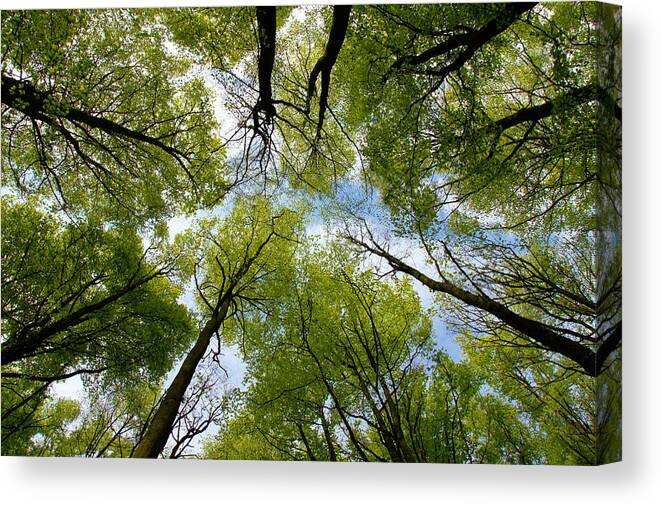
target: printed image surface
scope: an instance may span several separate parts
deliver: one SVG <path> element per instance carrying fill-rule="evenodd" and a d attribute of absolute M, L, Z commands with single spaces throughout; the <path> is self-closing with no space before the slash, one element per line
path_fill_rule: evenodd
<path fill-rule="evenodd" d="M 1 12 L 2 194 L 1 455 L 275 460 L 594 465 L 621 460 L 621 8 L 592 2 L 53 10 L 8 10 Z"/>

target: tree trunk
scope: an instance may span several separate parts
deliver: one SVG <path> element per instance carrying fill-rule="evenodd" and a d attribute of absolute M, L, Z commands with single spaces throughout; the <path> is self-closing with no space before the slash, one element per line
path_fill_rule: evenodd
<path fill-rule="evenodd" d="M 276 7 L 256 7 L 256 13 L 258 28 L 258 38 L 259 44 L 258 67 L 259 95 L 257 109 L 265 112 L 267 119 L 272 118 L 276 112 L 273 104 L 272 87 L 271 78 L 274 65 L 275 55 L 276 33 Z"/>
<path fill-rule="evenodd" d="M 317 127 L 317 135 L 318 137 L 323 127 L 324 118 L 328 99 L 331 72 L 344 42 L 346 35 L 352 6 L 342 5 L 333 7 L 333 17 L 328 39 L 324 53 L 318 60 L 313 68 L 309 77 L 308 83 L 306 103 L 306 110 L 309 111 L 312 97 L 315 91 L 316 82 L 321 72 L 322 83 L 319 104 L 319 117 Z"/>
<path fill-rule="evenodd" d="M 219 329 L 227 314 L 231 298 L 227 295 L 217 313 L 212 316 L 201 331 L 195 344 L 184 360 L 176 376 L 167 391 L 149 426 L 145 435 L 136 448 L 132 458 L 156 458 L 164 448 L 170 435 L 173 425 L 187 389 L 193 377 L 198 365 L 204 356 L 214 333 Z"/>
<path fill-rule="evenodd" d="M 337 461 L 337 457 L 330 430 L 327 419 L 326 419 L 323 407 L 320 407 L 320 418 L 324 436 L 327 446 L 328 450 L 329 460 L 334 462 Z"/>

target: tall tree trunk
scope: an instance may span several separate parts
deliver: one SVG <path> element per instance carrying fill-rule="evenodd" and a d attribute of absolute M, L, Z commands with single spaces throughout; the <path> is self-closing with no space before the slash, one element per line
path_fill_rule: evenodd
<path fill-rule="evenodd" d="M 256 13 L 258 28 L 258 40 L 259 44 L 258 67 L 259 95 L 257 109 L 264 111 L 267 119 L 272 118 L 276 112 L 273 104 L 272 87 L 271 78 L 274 65 L 275 55 L 276 33 L 276 7 L 268 7 L 256 7 Z"/>
<path fill-rule="evenodd" d="M 323 407 L 320 407 L 320 418 L 324 436 L 327 445 L 329 458 L 330 461 L 337 461 L 337 457 L 331 434 L 329 425 L 325 415 Z"/>
<path fill-rule="evenodd" d="M 401 417 L 399 410 L 399 406 L 393 397 L 387 385 L 383 381 L 382 387 L 386 401 L 386 406 L 390 414 L 392 429 L 392 434 L 398 447 L 405 462 L 417 462 L 416 456 L 406 440 L 402 426 Z"/>
<path fill-rule="evenodd" d="M 303 427 L 300 423 L 295 423 L 298 429 L 305 447 L 308 458 L 311 461 L 318 461 L 314 454 L 310 445 L 307 437 L 305 434 Z"/>
<path fill-rule="evenodd" d="M 177 374 L 169 387 L 144 436 L 136 448 L 132 458 L 156 458 L 164 448 L 170 435 L 173 425 L 187 389 L 201 360 L 204 356 L 214 333 L 218 330 L 226 317 L 231 299 L 227 294 L 217 313 L 212 316 L 201 331 L 195 344 L 184 360 Z"/>
<path fill-rule="evenodd" d="M 322 82 L 319 103 L 319 117 L 317 127 L 317 137 L 320 135 L 323 125 L 325 113 L 328 103 L 328 98 L 331 72 L 344 42 L 346 35 L 352 6 L 342 5 L 334 6 L 332 22 L 327 42 L 324 53 L 315 64 L 309 76 L 306 103 L 306 110 L 309 111 L 312 95 L 315 93 L 316 83 L 320 73 Z"/>

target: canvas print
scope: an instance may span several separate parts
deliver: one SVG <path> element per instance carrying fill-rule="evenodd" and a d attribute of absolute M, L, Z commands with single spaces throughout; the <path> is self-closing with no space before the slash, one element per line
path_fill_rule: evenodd
<path fill-rule="evenodd" d="M 621 7 L 595 2 L 519 2 L 101 9 L 3 10 L 1 31 L 2 173 L 2 390 L 1 449 L 3 456 L 148 458 L 300 461 L 597 465 L 621 459 Z"/>

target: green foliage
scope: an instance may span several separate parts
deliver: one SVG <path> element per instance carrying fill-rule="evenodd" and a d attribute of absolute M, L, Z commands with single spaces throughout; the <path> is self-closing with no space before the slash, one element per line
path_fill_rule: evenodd
<path fill-rule="evenodd" d="M 410 9 L 405 6 L 364 7 L 356 9 L 355 34 L 346 50 L 352 55 L 337 63 L 350 88 L 347 122 L 364 134 L 363 154 L 387 205 L 394 213 L 411 217 L 400 224 L 404 232 L 414 223 L 431 224 L 441 206 L 460 203 L 491 225 L 504 226 L 541 219 L 546 229 L 591 227 L 590 218 L 596 188 L 594 130 L 597 110 L 595 103 L 562 98 L 566 92 L 594 83 L 594 33 L 589 30 L 592 6 L 561 3 L 537 9 L 480 49 L 461 69 L 444 78 L 433 74 L 456 54 L 452 52 L 429 61 L 429 67 L 394 70 L 393 62 L 431 49 L 443 33 L 463 34 L 468 27 L 480 28 L 503 6 L 463 5 Z M 554 100 L 553 115 L 500 131 L 495 123 L 521 109 Z M 370 38 L 357 35 L 365 31 L 374 34 Z M 547 59 L 553 54 L 551 69 Z"/>
<path fill-rule="evenodd" d="M 537 462 L 540 457 L 536 436 L 519 416 L 513 406 L 495 395 L 484 391 L 486 382 L 471 364 L 455 363 L 448 356 L 433 350 L 428 316 L 422 311 L 410 281 L 382 282 L 369 273 L 353 270 L 350 265 L 338 265 L 337 245 L 317 251 L 316 260 L 304 258 L 298 267 L 298 276 L 288 295 L 277 300 L 282 305 L 277 320 L 265 325 L 250 325 L 241 338 L 248 366 L 247 391 L 236 403 L 237 415 L 224 425 L 215 440 L 207 444 L 204 456 L 212 458 L 247 459 L 394 460 L 440 462 Z"/>
<path fill-rule="evenodd" d="M 6 197 L 2 203 L 2 287 L 3 413 L 3 427 L 15 421 L 22 427 L 15 435 L 30 438 L 31 422 L 22 423 L 22 418 L 53 417 L 41 407 L 47 395 L 48 386 L 58 380 L 84 372 L 90 374 L 83 380 L 91 387 L 106 388 L 143 382 L 152 383 L 165 375 L 193 337 L 194 327 L 188 310 L 176 301 L 182 290 L 164 276 L 173 265 L 152 263 L 158 255 L 144 248 L 139 236 L 127 226 L 107 229 L 95 224 L 65 225 L 52 216 L 43 213 L 30 203 L 17 203 Z"/>
<path fill-rule="evenodd" d="M 168 49 L 168 36 L 152 10 L 90 10 L 8 11 L 4 13 L 2 32 L 2 74 L 19 75 L 47 97 L 43 112 L 52 119 L 39 121 L 12 110 L 3 112 L 3 177 L 14 182 L 14 189 L 22 194 L 41 194 L 51 197 L 53 207 L 110 221 L 129 221 L 136 224 L 173 215 L 177 211 L 190 211 L 217 201 L 225 194 L 228 187 L 220 143 L 214 135 L 216 124 L 211 96 L 202 78 L 192 73 L 191 61 Z M 95 119 L 109 120 L 126 129 L 157 139 L 180 154 L 174 155 L 158 147 L 76 119 L 64 118 L 70 110 L 79 110 Z"/>
<path fill-rule="evenodd" d="M 113 227 L 106 230 L 101 226 L 89 223 L 84 225 L 63 225 L 28 203 L 13 203 L 5 197 L 2 204 L 3 324 L 4 350 L 33 339 L 37 346 L 26 350 L 25 357 L 31 357 L 30 365 L 24 368 L 35 374 L 57 372 L 77 366 L 108 369 L 107 376 L 135 380 L 139 377 L 149 380 L 165 375 L 173 361 L 191 341 L 193 328 L 188 311 L 176 301 L 182 291 L 164 276 L 173 267 L 172 263 L 152 264 L 157 258 L 154 245 L 145 249 L 139 236 L 128 227 Z"/>
<path fill-rule="evenodd" d="M 465 338 L 463 346 L 469 357 L 489 379 L 489 383 L 512 402 L 513 408 L 524 413 L 527 427 L 534 427 L 538 434 L 537 444 L 542 454 L 541 463 L 554 464 L 592 465 L 596 463 L 597 439 L 600 427 L 596 419 L 597 400 L 594 380 L 572 371 L 569 363 L 557 363 L 548 357 L 540 359 L 539 353 L 530 349 L 502 346 L 490 341 Z"/>

